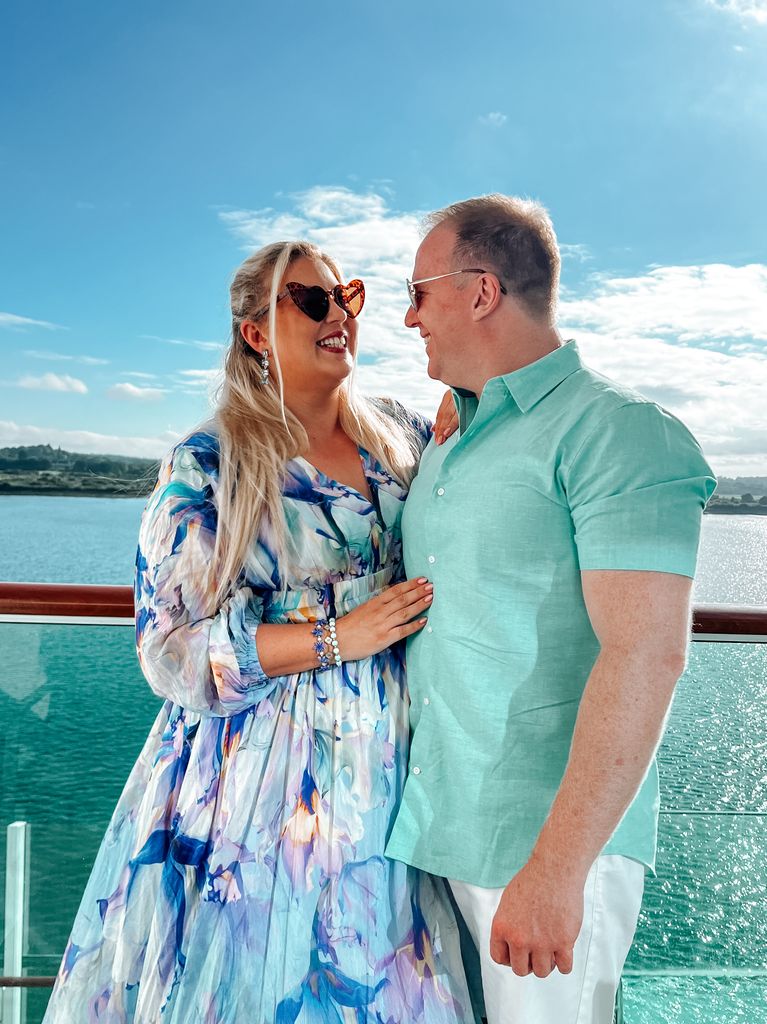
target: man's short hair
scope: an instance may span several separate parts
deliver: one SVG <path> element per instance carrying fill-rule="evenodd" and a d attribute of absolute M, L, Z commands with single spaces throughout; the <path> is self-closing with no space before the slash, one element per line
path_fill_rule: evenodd
<path fill-rule="evenodd" d="M 425 221 L 428 231 L 447 222 L 456 230 L 457 239 L 454 251 L 454 265 L 482 267 L 497 274 L 504 285 L 534 318 L 554 321 L 560 270 L 560 256 L 556 236 L 547 210 L 538 202 L 499 194 L 492 194 L 455 203 L 429 215 Z"/>

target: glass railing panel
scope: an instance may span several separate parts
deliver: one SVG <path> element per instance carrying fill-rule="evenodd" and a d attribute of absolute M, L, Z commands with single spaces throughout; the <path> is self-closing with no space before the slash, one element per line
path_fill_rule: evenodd
<path fill-rule="evenodd" d="M 767 645 L 695 644 L 691 651 L 688 670 L 680 682 L 660 755 L 662 809 L 656 878 L 648 877 L 638 931 L 626 965 L 623 983 L 623 1021 L 627 1024 L 718 1024 L 722 1022 L 767 1020 L 767 726 L 767 708 L 764 697 L 767 680 Z"/>
<path fill-rule="evenodd" d="M 657 878 L 648 878 L 638 933 L 625 970 L 623 1018 L 626 1024 L 736 1021 L 743 1007 L 752 1006 L 751 1020 L 762 1020 L 767 970 L 767 913 L 763 894 L 767 887 L 767 711 L 763 695 L 767 684 L 767 645 L 695 644 L 678 690 L 661 753 L 662 813 Z M 31 822 L 30 925 L 23 972 L 34 976 L 55 973 L 97 849 L 119 794 L 160 706 L 138 670 L 131 627 L 0 624 L 0 779 L 0 893 L 4 882 L 6 825 L 15 820 Z M 25 1024 L 40 1022 L 49 992 L 29 991 Z"/>
<path fill-rule="evenodd" d="M 767 644 L 693 643 L 690 649 L 688 668 L 678 685 L 661 752 L 661 807 L 671 810 L 742 810 L 752 812 L 767 812 Z"/>
<path fill-rule="evenodd" d="M 767 978 L 694 975 L 662 977 L 623 977 L 623 1021 L 627 1024 L 762 1024 L 767 1018 Z"/>
<path fill-rule="evenodd" d="M 146 739 L 161 702 L 150 691 L 138 667 L 132 626 L 41 625 L 4 623 L 0 625 L 0 781 L 0 893 L 5 891 L 6 833 L 8 823 L 21 820 L 31 823 L 28 942 L 23 962 L 25 975 L 55 975 L 98 847 L 127 776 Z M 28 991 L 26 1024 L 41 1021 L 50 990 Z M 0 942 L 4 933 L 3 902 L 0 898 Z"/>
<path fill-rule="evenodd" d="M 648 879 L 639 928 L 627 968 L 653 971 L 750 970 L 767 972 L 767 914 L 765 904 L 767 889 L 767 861 L 765 857 L 767 816 L 734 814 L 720 815 L 663 814 L 660 821 L 657 878 Z"/>

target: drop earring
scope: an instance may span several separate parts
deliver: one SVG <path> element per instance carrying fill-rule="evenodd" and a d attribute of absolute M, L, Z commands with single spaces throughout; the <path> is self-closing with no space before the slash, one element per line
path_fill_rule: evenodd
<path fill-rule="evenodd" d="M 261 374 L 260 383 L 263 387 L 269 382 L 269 360 L 268 349 L 265 349 L 261 358 Z"/>

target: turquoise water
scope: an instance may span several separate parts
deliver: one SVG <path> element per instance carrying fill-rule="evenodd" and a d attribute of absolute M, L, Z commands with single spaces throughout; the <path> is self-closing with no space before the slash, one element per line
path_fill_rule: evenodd
<path fill-rule="evenodd" d="M 0 580 L 13 581 L 131 584 L 139 521 L 144 503 L 143 499 L 130 499 L 0 496 Z M 703 602 L 767 604 L 767 517 L 745 516 L 706 516 L 704 521 L 698 577 L 696 581 L 696 600 Z"/>
<path fill-rule="evenodd" d="M 628 963 L 624 989 L 624 1013 L 627 1024 L 711 1024 L 715 1021 L 767 1021 L 767 979 L 753 972 L 767 972 L 767 834 L 767 645 L 695 644 L 678 691 L 661 753 L 662 807 L 658 876 L 648 880 L 640 925 Z M 20 819 L 33 823 L 29 951 L 24 964 L 30 974 L 54 974 L 87 875 L 112 808 L 158 708 L 136 665 L 131 628 L 0 624 L 3 662 L 0 677 L 0 875 L 4 866 L 5 824 Z M 0 498 L 0 579 L 96 583 L 130 583 L 141 501 L 92 498 Z M 708 602 L 767 604 L 767 517 L 706 517 L 696 600 Z M 28 996 L 28 1023 L 40 1020 L 47 994 L 35 991 Z"/>
<path fill-rule="evenodd" d="M 144 500 L 79 497 L 21 497 L 0 496 L 0 580 L 11 581 L 106 584 L 131 584 L 138 530 Z"/>

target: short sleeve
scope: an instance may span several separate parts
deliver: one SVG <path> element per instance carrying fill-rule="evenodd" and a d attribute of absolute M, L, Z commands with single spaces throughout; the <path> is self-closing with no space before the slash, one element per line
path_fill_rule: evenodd
<path fill-rule="evenodd" d="M 626 403 L 605 417 L 580 446 L 573 458 L 561 468 L 561 478 L 570 508 L 581 570 L 643 570 L 673 573 L 694 578 L 703 510 L 717 483 L 694 437 L 680 421 L 653 403 Z"/>
<path fill-rule="evenodd" d="M 182 443 L 161 466 L 158 481 L 143 514 L 137 556 L 135 588 L 137 649 L 142 670 L 150 686 L 158 695 L 199 713 L 226 716 L 242 711 L 267 695 L 276 682 L 264 674 L 258 659 L 255 636 L 262 617 L 266 589 L 252 585 L 236 587 L 229 598 L 215 606 L 214 585 L 208 573 L 214 554 L 217 518 L 210 467 L 211 450 L 197 451 Z"/>

